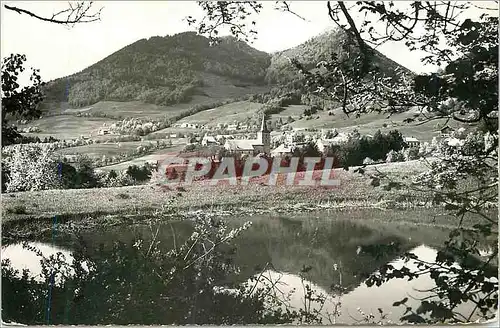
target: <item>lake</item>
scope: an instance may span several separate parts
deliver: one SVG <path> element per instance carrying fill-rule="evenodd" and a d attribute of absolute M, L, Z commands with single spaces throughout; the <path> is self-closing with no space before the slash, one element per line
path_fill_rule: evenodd
<path fill-rule="evenodd" d="M 373 314 L 376 321 L 384 313 L 383 323 L 399 323 L 405 307 L 396 307 L 392 304 L 408 296 L 408 305 L 416 308 L 420 302 L 415 299 L 430 295 L 422 291 L 434 287 L 433 279 L 425 275 L 413 280 L 395 279 L 376 287 L 369 287 L 364 283 L 367 277 L 389 262 L 397 267 L 403 265 L 401 254 L 410 251 L 426 261 L 435 260 L 437 250 L 450 232 L 444 228 L 362 220 L 345 220 L 345 213 L 288 217 L 259 216 L 237 219 L 224 219 L 228 227 L 217 230 L 222 235 L 250 220 L 253 224 L 228 245 L 221 243 L 222 254 L 213 253 L 197 262 L 186 260 L 192 249 L 205 250 L 210 248 L 210 242 L 200 243 L 183 252 L 181 245 L 188 241 L 193 231 L 193 221 L 175 221 L 152 224 L 131 224 L 82 231 L 77 234 L 57 232 L 23 244 L 17 243 L 2 247 L 2 260 L 9 259 L 13 269 L 29 269 L 28 275 L 21 279 L 21 274 L 2 270 L 3 319 L 28 324 L 127 324 L 217 323 L 221 324 L 280 323 L 284 315 L 266 314 L 270 309 L 280 311 L 306 309 L 322 319 L 321 324 L 341 323 L 345 324 L 362 323 L 363 317 Z M 50 279 L 42 276 L 42 267 L 34 249 L 46 257 L 60 253 L 62 263 L 79 263 L 71 268 L 62 268 L 51 284 Z M 262 290 L 265 300 L 238 297 L 238 291 L 257 296 L 257 290 Z M 372 254 L 364 250 L 381 245 L 386 249 Z M 185 270 L 176 275 L 167 273 L 183 266 Z M 172 258 L 173 251 L 188 255 Z M 370 210 L 355 215 L 369 217 Z M 466 304 L 461 309 L 465 313 L 471 306 Z M 256 316 L 264 317 L 257 322 Z M 406 265 L 415 268 L 411 262 Z"/>

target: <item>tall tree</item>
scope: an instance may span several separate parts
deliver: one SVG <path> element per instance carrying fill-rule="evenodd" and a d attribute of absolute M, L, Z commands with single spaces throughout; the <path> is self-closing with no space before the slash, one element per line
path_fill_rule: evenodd
<path fill-rule="evenodd" d="M 487 257 L 479 257 L 478 238 L 486 239 L 497 233 L 498 224 L 495 212 L 487 210 L 498 203 L 498 1 L 494 2 L 494 8 L 482 8 L 484 13 L 472 19 L 467 11 L 478 6 L 475 2 L 427 2 L 359 1 L 347 4 L 342 1 L 327 1 L 324 12 L 343 30 L 346 36 L 342 46 L 345 54 L 320 63 L 315 71 L 309 71 L 295 59 L 289 59 L 306 78 L 306 85 L 309 92 L 340 102 L 345 113 L 359 115 L 373 110 L 394 113 L 404 108 L 417 107 L 423 120 L 419 124 L 439 119 L 453 120 L 479 130 L 469 135 L 462 146 L 443 145 L 432 155 L 436 158 L 429 166 L 429 171 L 419 176 L 409 185 L 394 181 L 396 177 L 390 177 L 389 184 L 381 186 L 388 190 L 395 186 L 425 190 L 433 195 L 433 202 L 456 215 L 457 225 L 433 263 L 427 263 L 410 254 L 406 255 L 420 264 L 417 271 L 404 267 L 400 271 L 386 265 L 369 283 L 381 283 L 390 279 L 406 277 L 414 278 L 425 273 L 430 274 L 436 285 L 431 291 L 435 297 L 423 300 L 420 309 L 408 308 L 404 320 L 412 322 L 467 322 L 476 315 L 486 319 L 494 317 L 498 301 L 498 282 L 491 279 L 497 276 L 498 245 L 495 241 L 491 245 L 492 251 Z M 406 71 L 397 71 L 391 76 L 384 75 L 378 68 L 374 56 L 373 48 L 387 42 L 399 42 L 410 51 L 423 51 L 422 63 L 446 67 L 433 74 L 419 76 Z M 198 31 L 213 37 L 222 25 L 237 24 L 238 28 L 230 30 L 236 37 L 256 34 L 252 15 L 238 15 L 241 11 L 249 13 L 249 5 L 234 6 L 231 2 L 219 2 L 201 5 L 207 14 Z M 474 214 L 482 218 L 484 223 L 475 225 L 472 232 L 465 225 L 467 214 Z M 465 315 L 456 310 L 465 301 L 476 304 L 470 314 Z M 250 7 L 258 14 L 263 6 L 253 2 Z M 452 268 L 453 261 L 459 261 L 460 268 Z M 356 15 L 363 18 L 359 24 Z M 404 300 L 394 305 L 404 305 Z"/>
<path fill-rule="evenodd" d="M 31 68 L 30 85 L 21 88 L 18 82 L 19 76 L 25 70 L 24 63 L 26 60 L 26 55 L 18 54 L 12 54 L 8 57 L 3 59 L 1 67 L 2 73 L 2 146 L 13 144 L 21 141 L 22 137 L 15 126 L 9 124 L 8 120 L 13 118 L 32 119 L 37 118 L 42 114 L 39 105 L 44 98 L 42 90 L 43 83 L 38 69 Z M 94 12 L 94 7 L 92 2 L 79 1 L 79 2 L 70 1 L 67 8 L 55 13 L 49 17 L 42 16 L 32 11 L 15 6 L 5 4 L 4 8 L 8 10 L 27 15 L 36 19 L 50 23 L 71 26 L 81 23 L 93 22 L 99 20 L 102 7 L 98 10 Z"/>
<path fill-rule="evenodd" d="M 20 140 L 21 136 L 16 127 L 8 123 L 8 120 L 14 118 L 32 119 L 40 116 L 41 112 L 39 108 L 39 104 L 43 99 L 42 89 L 43 83 L 39 74 L 39 70 L 31 68 L 31 75 L 30 79 L 32 85 L 21 88 L 18 82 L 19 74 L 25 70 L 23 64 L 26 60 L 26 55 L 11 54 L 10 57 L 4 58 L 1 65 L 2 73 L 2 146 L 8 145 Z"/>

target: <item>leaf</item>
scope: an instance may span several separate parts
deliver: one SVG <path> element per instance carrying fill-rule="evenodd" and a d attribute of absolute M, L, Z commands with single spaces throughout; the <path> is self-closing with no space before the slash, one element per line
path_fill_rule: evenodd
<path fill-rule="evenodd" d="M 411 314 L 404 316 L 400 319 L 403 321 L 406 321 L 412 323 L 426 323 L 425 319 L 422 317 L 416 314 Z"/>
<path fill-rule="evenodd" d="M 393 303 L 393 306 L 399 306 L 406 303 L 408 300 L 408 299 L 406 296 L 403 300 L 399 301 Z"/>

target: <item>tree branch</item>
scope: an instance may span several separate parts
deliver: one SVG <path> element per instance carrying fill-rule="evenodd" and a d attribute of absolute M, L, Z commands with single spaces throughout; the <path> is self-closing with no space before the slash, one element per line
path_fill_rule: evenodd
<path fill-rule="evenodd" d="M 5 9 L 17 12 L 19 14 L 25 14 L 37 19 L 48 22 L 58 24 L 68 25 L 80 23 L 87 23 L 96 21 L 100 20 L 100 15 L 103 8 L 102 6 L 98 11 L 93 13 L 88 13 L 94 2 L 86 2 L 82 1 L 77 3 L 74 5 L 69 2 L 69 8 L 56 13 L 51 16 L 53 17 L 44 17 L 37 14 L 28 10 L 20 8 L 7 5 L 3 5 Z M 63 14 L 67 14 L 66 18 L 57 18 Z"/>

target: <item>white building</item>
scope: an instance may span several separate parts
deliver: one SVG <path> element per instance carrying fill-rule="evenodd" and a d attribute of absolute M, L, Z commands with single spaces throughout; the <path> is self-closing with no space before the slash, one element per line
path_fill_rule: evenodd
<path fill-rule="evenodd" d="M 278 147 L 271 151 L 271 155 L 272 157 L 281 156 L 291 155 L 293 152 L 295 148 L 296 147 L 290 146 L 286 146 L 283 144 L 282 144 L 278 146 Z"/>
<path fill-rule="evenodd" d="M 420 141 L 417 139 L 413 137 L 406 137 L 405 136 L 404 141 L 409 148 L 416 148 L 420 147 Z"/>
<path fill-rule="evenodd" d="M 340 145 L 348 142 L 349 139 L 347 134 L 341 133 L 337 134 L 334 138 L 328 139 L 323 139 L 321 138 L 316 140 L 316 147 L 317 145 L 319 152 L 323 152 L 329 147 L 336 145 Z"/>
<path fill-rule="evenodd" d="M 227 130 L 230 131 L 236 131 L 238 128 L 238 124 L 230 124 L 227 126 Z"/>
<path fill-rule="evenodd" d="M 101 128 L 100 130 L 99 128 L 98 135 L 106 135 L 110 133 L 109 129 L 107 128 Z"/>
<path fill-rule="evenodd" d="M 215 138 L 214 136 L 210 136 L 206 135 L 202 138 L 201 143 L 203 146 L 218 145 L 219 143 Z"/>

